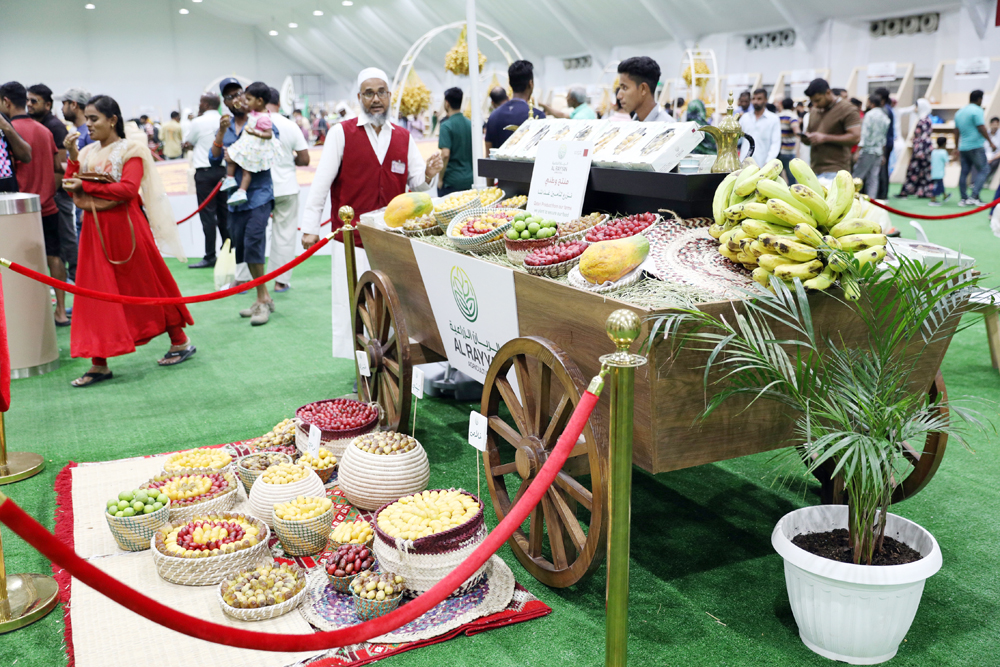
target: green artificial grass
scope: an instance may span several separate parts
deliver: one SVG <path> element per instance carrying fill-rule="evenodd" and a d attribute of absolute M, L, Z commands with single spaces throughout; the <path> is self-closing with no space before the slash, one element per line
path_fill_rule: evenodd
<path fill-rule="evenodd" d="M 88 361 L 68 357 L 69 331 L 58 330 L 63 366 L 47 376 L 15 381 L 7 428 L 9 448 L 43 453 L 49 463 L 42 474 L 2 490 L 51 529 L 55 507 L 54 476 L 69 461 L 100 461 L 233 441 L 260 435 L 304 403 L 350 392 L 354 365 L 330 358 L 329 259 L 317 256 L 296 270 L 291 292 L 275 295 L 277 310 L 268 326 L 253 328 L 236 313 L 252 301 L 250 295 L 190 307 L 197 324 L 188 331 L 199 350 L 192 360 L 176 368 L 159 369 L 154 362 L 168 349 L 165 337 L 127 357 L 112 360 L 115 380 L 85 390 L 72 389 L 68 382 L 88 369 Z M 633 665 L 829 665 L 802 645 L 787 601 L 781 559 L 769 545 L 774 523 L 789 510 L 818 502 L 815 482 L 773 485 L 771 453 L 654 476 L 636 468 L 633 486 L 629 663 Z M 977 434 L 972 454 L 953 442 L 934 480 L 924 491 L 894 509 L 932 531 L 942 547 L 945 567 L 928 582 L 916 620 L 892 665 L 985 665 L 996 652 L 998 583 L 995 568 L 1000 542 L 1000 496 L 995 483 L 1000 474 L 994 443 Z M 419 649 L 384 661 L 385 667 L 457 665 L 538 666 L 602 664 L 604 657 L 604 566 L 570 589 L 551 590 L 530 577 L 505 545 L 499 552 L 521 583 L 555 610 L 549 617 Z M 470 404 L 427 399 L 420 402 L 416 432 L 432 460 L 431 487 L 476 488 L 478 457 L 465 441 Z M 942 368 L 950 396 L 972 395 L 1000 403 L 1000 376 L 991 366 L 982 322 L 955 337 Z M 37 624 L 0 638 L 0 665 L 51 667 L 65 664 L 61 607 Z M 960 220 L 922 223 L 932 240 L 973 254 L 984 273 L 998 275 L 1000 260 L 985 212 Z M 49 563 L 7 529 L 3 532 L 8 572 L 51 572 Z M 170 264 L 184 295 L 211 291 L 211 273 Z M 942 208 L 927 207 L 924 200 L 891 200 L 896 208 L 942 214 L 956 211 L 956 197 Z M 893 218 L 905 237 L 915 236 L 905 219 Z M 122 480 L 123 489 L 143 480 Z M 488 505 L 488 526 L 497 524 Z"/>

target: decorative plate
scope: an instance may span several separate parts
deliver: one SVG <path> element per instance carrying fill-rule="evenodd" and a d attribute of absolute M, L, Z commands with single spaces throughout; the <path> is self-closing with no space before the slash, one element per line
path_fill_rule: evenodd
<path fill-rule="evenodd" d="M 652 264 L 650 271 L 659 279 L 694 286 L 708 290 L 726 299 L 736 299 L 744 296 L 738 289 L 752 288 L 755 284 L 749 270 L 728 260 L 717 251 L 719 243 L 708 234 L 709 218 L 694 218 L 681 221 L 668 220 L 644 234 L 650 241 Z"/>

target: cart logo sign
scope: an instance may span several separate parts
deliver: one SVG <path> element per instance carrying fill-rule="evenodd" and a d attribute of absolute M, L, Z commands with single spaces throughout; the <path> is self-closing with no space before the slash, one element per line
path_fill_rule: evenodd
<path fill-rule="evenodd" d="M 457 306 L 464 318 L 471 323 L 477 320 L 479 312 L 478 302 L 473 284 L 464 270 L 457 266 L 453 266 L 450 275 L 451 290 Z"/>

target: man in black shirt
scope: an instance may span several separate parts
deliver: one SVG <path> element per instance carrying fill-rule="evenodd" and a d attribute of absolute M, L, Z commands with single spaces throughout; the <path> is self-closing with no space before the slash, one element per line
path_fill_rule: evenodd
<path fill-rule="evenodd" d="M 513 94 L 511 99 L 499 105 L 491 114 L 487 122 L 485 141 L 487 156 L 490 148 L 500 147 L 511 135 L 514 131 L 503 129 L 510 125 L 519 126 L 529 118 L 545 118 L 545 113 L 537 107 L 529 108 L 529 101 L 533 93 L 533 66 L 531 62 L 519 59 L 510 65 L 508 71 L 509 83 Z"/>
<path fill-rule="evenodd" d="M 14 193 L 20 191 L 16 177 L 16 167 L 15 160 L 24 163 L 30 163 L 32 155 L 31 146 L 21 138 L 5 115 L 0 112 L 0 192 L 9 192 Z"/>
<path fill-rule="evenodd" d="M 55 180 L 57 185 L 55 199 L 59 212 L 60 254 L 67 267 L 67 273 L 70 280 L 74 282 L 77 260 L 77 243 L 76 224 L 72 197 L 59 185 L 65 172 L 67 152 L 63 144 L 68 132 L 64 122 L 52 114 L 53 98 L 51 89 L 44 84 L 36 84 L 27 89 L 28 100 L 27 105 L 28 115 L 43 125 L 52 133 L 58 152 L 55 159 Z"/>

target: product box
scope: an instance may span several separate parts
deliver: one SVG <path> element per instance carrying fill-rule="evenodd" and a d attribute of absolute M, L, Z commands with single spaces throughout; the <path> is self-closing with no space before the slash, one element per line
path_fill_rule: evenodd
<path fill-rule="evenodd" d="M 615 156 L 614 166 L 633 170 L 669 172 L 702 141 L 702 133 L 697 131 L 697 124 L 692 122 L 670 123 L 643 124 L 651 127 L 638 142 Z"/>
<path fill-rule="evenodd" d="M 529 119 L 523 122 L 513 134 L 506 140 L 502 146 L 495 150 L 495 157 L 502 159 L 518 159 L 516 156 L 526 141 L 528 135 L 538 128 L 541 124 L 545 122 L 544 119 Z"/>
<path fill-rule="evenodd" d="M 605 130 L 598 135 L 594 148 L 593 165 L 603 167 L 617 167 L 621 155 L 641 141 L 646 134 L 651 131 L 654 125 L 635 121 L 618 122 L 608 121 Z"/>

